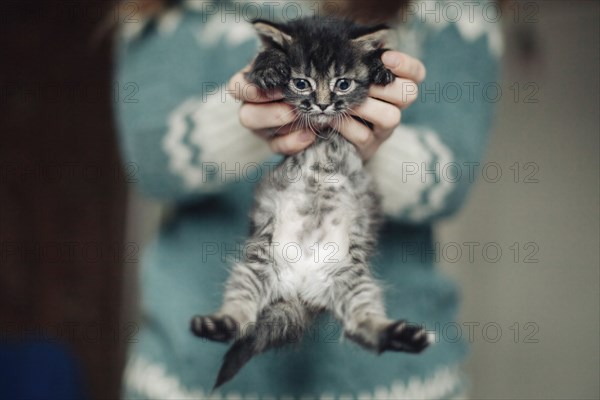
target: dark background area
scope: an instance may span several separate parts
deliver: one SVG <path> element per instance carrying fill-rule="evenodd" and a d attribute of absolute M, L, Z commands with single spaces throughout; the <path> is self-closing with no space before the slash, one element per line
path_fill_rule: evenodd
<path fill-rule="evenodd" d="M 125 179 L 120 166 L 113 124 L 112 103 L 123 96 L 118 84 L 111 82 L 111 50 L 110 35 L 94 41 L 94 35 L 111 8 L 111 2 L 104 0 L 67 1 L 37 0 L 9 0 L 1 3 L 0 44 L 0 300 L 0 337 L 3 342 L 24 343 L 35 341 L 66 343 L 72 347 L 79 363 L 83 365 L 86 389 L 97 398 L 117 398 L 125 345 L 135 334 L 135 327 L 119 320 L 123 259 L 137 251 L 134 245 L 124 246 L 125 206 Z"/>

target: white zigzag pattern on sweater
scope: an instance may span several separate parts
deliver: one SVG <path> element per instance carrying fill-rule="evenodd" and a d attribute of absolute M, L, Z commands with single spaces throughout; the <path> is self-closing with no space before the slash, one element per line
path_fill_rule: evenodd
<path fill-rule="evenodd" d="M 225 395 L 219 392 L 211 393 L 202 389 L 188 389 L 174 376 L 169 374 L 163 364 L 151 362 L 143 357 L 138 356 L 129 360 L 125 372 L 125 383 L 128 389 L 148 399 L 165 400 L 173 399 L 182 400 L 318 400 L 411 400 L 448 399 L 454 397 L 457 391 L 462 389 L 462 375 L 458 367 L 444 367 L 439 369 L 430 377 L 423 380 L 413 377 L 407 384 L 397 380 L 389 386 L 381 386 L 372 391 L 361 392 L 357 395 L 324 393 L 316 396 L 304 396 L 297 398 L 290 395 L 285 395 L 278 397 L 270 395 L 259 396 L 255 394 L 242 395 L 236 392 L 230 392 Z"/>
<path fill-rule="evenodd" d="M 449 165 L 454 159 L 452 152 L 440 139 L 438 135 L 433 130 L 414 126 L 400 125 L 392 136 L 383 144 L 366 167 L 372 174 L 382 195 L 382 204 L 384 212 L 389 215 L 400 215 L 414 222 L 419 222 L 441 211 L 445 205 L 446 198 L 453 188 L 453 184 L 445 179 L 440 179 L 439 173 L 435 167 Z M 423 199 L 424 194 L 428 194 L 427 198 Z"/>
<path fill-rule="evenodd" d="M 488 16 L 490 7 L 495 3 L 488 1 L 483 1 L 475 3 L 445 0 L 420 0 L 413 3 L 411 7 L 416 7 L 417 12 L 409 11 L 409 18 L 419 19 L 438 33 L 450 24 L 454 24 L 465 41 L 472 42 L 485 35 L 488 39 L 488 45 L 492 54 L 498 58 L 503 52 L 504 46 L 499 22 L 493 16 Z M 256 39 L 254 31 L 244 18 L 223 18 L 219 16 L 212 16 L 197 34 L 198 44 L 207 45 L 214 45 L 222 39 L 230 45 L 238 45 L 246 41 Z M 157 31 L 162 35 L 166 36 L 171 34 L 175 31 L 182 19 L 182 8 L 175 8 L 165 13 L 158 18 Z M 139 18 L 122 25 L 121 30 L 124 37 L 131 38 L 137 36 L 149 21 L 143 18 Z M 201 0 L 186 0 L 183 6 L 188 9 L 194 11 L 202 10 L 205 5 Z M 450 15 L 445 16 L 443 10 L 452 7 L 458 10 Z M 419 53 L 418 49 L 412 49 L 409 53 L 418 57 Z M 307 13 L 313 8 L 305 5 L 301 8 Z M 277 4 L 281 5 L 290 0 L 286 0 Z M 401 24 L 399 29 L 403 29 Z"/>
<path fill-rule="evenodd" d="M 206 191 L 214 190 L 225 183 L 242 179 L 240 175 L 246 167 L 253 166 L 267 158 L 271 152 L 266 142 L 254 135 L 240 124 L 237 114 L 240 106 L 239 102 L 224 93 L 222 89 L 204 98 L 195 96 L 185 100 L 170 113 L 167 122 L 167 129 L 163 138 L 162 147 L 168 159 L 168 169 L 175 175 L 180 177 L 188 190 L 202 189 Z M 193 157 L 200 151 L 199 160 Z M 210 179 L 212 174 L 214 179 Z"/>

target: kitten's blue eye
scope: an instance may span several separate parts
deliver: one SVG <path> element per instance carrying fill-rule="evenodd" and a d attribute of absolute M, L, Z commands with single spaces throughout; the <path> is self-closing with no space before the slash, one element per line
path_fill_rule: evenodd
<path fill-rule="evenodd" d="M 295 87 L 299 90 L 305 90 L 311 87 L 308 81 L 304 79 L 294 79 L 294 81 L 293 82 Z"/>
<path fill-rule="evenodd" d="M 336 89 L 343 92 L 347 91 L 350 89 L 352 82 L 351 80 L 347 79 L 339 79 L 336 83 Z"/>

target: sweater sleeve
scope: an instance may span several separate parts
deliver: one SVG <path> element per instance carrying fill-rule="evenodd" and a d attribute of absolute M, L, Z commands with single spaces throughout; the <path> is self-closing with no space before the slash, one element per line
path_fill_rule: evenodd
<path fill-rule="evenodd" d="M 218 16 L 208 16 L 198 11 L 180 7 L 171 10 L 153 21 L 139 21 L 134 24 L 124 24 L 119 35 L 115 70 L 116 84 L 123 93 L 116 106 L 117 122 L 124 162 L 135 172 L 138 189 L 144 194 L 161 200 L 174 201 L 187 200 L 222 190 L 226 185 L 239 180 L 244 168 L 249 164 L 257 165 L 270 155 L 268 145 L 240 125 L 237 112 L 241 104 L 228 95 L 224 87 L 227 79 L 251 60 L 257 49 L 257 41 L 250 25 L 232 20 L 223 22 Z"/>
<path fill-rule="evenodd" d="M 460 208 L 477 173 L 490 130 L 494 103 L 498 100 L 497 84 L 498 60 L 502 45 L 498 22 L 482 19 L 480 6 L 479 13 L 472 13 L 473 20 L 465 13 L 459 21 L 452 23 L 443 21 L 435 23 L 419 20 L 410 27 L 399 30 L 399 49 L 420 58 L 427 67 L 427 79 L 419 86 L 419 98 L 403 113 L 402 122 L 390 138 L 381 147 L 368 164 L 382 194 L 384 210 L 389 218 L 407 223 L 425 223 L 453 213 Z"/>

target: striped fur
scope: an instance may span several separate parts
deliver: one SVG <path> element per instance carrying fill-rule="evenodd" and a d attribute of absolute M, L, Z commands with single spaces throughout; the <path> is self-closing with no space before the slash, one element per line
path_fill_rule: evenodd
<path fill-rule="evenodd" d="M 381 289 L 372 276 L 368 261 L 376 245 L 376 233 L 381 221 L 380 199 L 355 147 L 327 125 L 335 117 L 366 100 L 369 84 L 388 84 L 394 76 L 381 65 L 381 27 L 364 28 L 345 21 L 310 19 L 279 26 L 262 21 L 255 23 L 265 45 L 249 75 L 250 79 L 264 89 L 283 86 L 286 102 L 297 106 L 301 121 L 309 121 L 318 137 L 314 144 L 301 153 L 286 158 L 258 187 L 255 206 L 251 214 L 252 230 L 245 248 L 244 261 L 234 266 L 226 286 L 222 307 L 216 314 L 192 318 L 192 331 L 198 336 L 224 342 L 235 341 L 227 353 L 214 388 L 230 380 L 253 356 L 272 348 L 299 341 L 304 331 L 316 314 L 327 310 L 342 322 L 346 336 L 371 351 L 381 352 L 386 350 L 420 352 L 429 344 L 424 330 L 401 321 L 392 321 L 386 317 Z M 352 81 L 352 90 L 336 92 L 331 82 L 342 78 Z M 295 79 L 305 79 L 311 89 L 301 90 L 294 86 Z M 327 100 L 327 109 L 316 106 Z"/>

